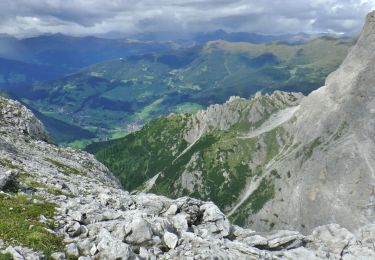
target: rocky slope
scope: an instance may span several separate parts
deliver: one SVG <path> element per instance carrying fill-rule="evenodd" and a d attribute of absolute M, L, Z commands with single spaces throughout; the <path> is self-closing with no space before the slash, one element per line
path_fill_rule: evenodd
<path fill-rule="evenodd" d="M 43 127 L 31 112 L 17 102 L 0 97 L 0 259 L 144 259 L 307 259 L 374 259 L 375 225 L 364 226 L 356 236 L 346 229 L 334 224 L 316 228 L 309 237 L 293 231 L 279 231 L 266 234 L 239 227 L 231 224 L 223 213 L 212 203 L 185 197 L 174 200 L 151 194 L 131 195 L 122 189 L 119 183 L 106 168 L 94 159 L 92 155 L 71 149 L 61 148 L 47 142 L 49 138 Z"/>
<path fill-rule="evenodd" d="M 216 105 L 192 116 L 172 116 L 154 121 L 139 132 L 117 141 L 92 146 L 87 149 L 92 152 L 117 175 L 125 187 L 137 191 L 147 190 L 172 197 L 187 195 L 213 201 L 237 224 L 265 231 L 280 229 L 294 229 L 307 234 L 319 225 L 337 223 L 356 233 L 364 225 L 375 223 L 375 150 L 374 115 L 375 77 L 373 72 L 375 65 L 375 12 L 368 15 L 364 29 L 357 43 L 339 69 L 328 77 L 325 86 L 304 98 L 298 94 L 277 92 L 270 96 L 258 95 L 250 100 L 233 98 L 223 105 Z"/>

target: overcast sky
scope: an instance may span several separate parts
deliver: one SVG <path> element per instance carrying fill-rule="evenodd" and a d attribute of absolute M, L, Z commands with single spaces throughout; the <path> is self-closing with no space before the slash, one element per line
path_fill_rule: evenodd
<path fill-rule="evenodd" d="M 209 31 L 219 29 L 224 29 L 230 31 L 243 31 L 267 34 L 274 34 L 304 32 L 332 32 L 354 34 L 359 31 L 363 23 L 365 14 L 375 8 L 375 0 L 2 0 L 0 4 L 0 33 L 7 33 L 20 36 L 26 36 L 44 33 L 61 33 L 78 35 L 83 34 L 87 35 L 105 33 L 111 31 L 130 33 L 164 31 Z"/>

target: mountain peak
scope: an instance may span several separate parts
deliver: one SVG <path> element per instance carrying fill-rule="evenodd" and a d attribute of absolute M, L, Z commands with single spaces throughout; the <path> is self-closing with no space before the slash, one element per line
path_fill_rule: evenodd
<path fill-rule="evenodd" d="M 364 35 L 370 34 L 374 34 L 375 32 L 375 10 L 367 14 L 366 21 L 363 32 Z"/>
<path fill-rule="evenodd" d="M 375 105 L 373 101 L 375 96 L 375 75 L 373 72 L 375 68 L 375 12 L 371 12 L 367 17 L 363 30 L 356 44 L 351 50 L 339 68 L 328 76 L 324 86 L 313 92 L 302 102 L 300 112 L 300 117 L 301 128 L 305 128 L 310 123 L 315 125 L 319 122 L 318 127 L 315 128 L 316 131 L 301 131 L 298 133 L 304 135 L 300 139 L 311 138 L 315 138 L 323 133 L 321 131 L 330 131 L 339 125 L 344 122 L 352 122 L 363 119 L 366 114 L 372 114 L 375 110 Z"/>
<path fill-rule="evenodd" d="M 369 93 L 364 92 L 374 92 L 375 88 L 372 87 L 375 81 L 375 77 L 373 74 L 373 68 L 375 68 L 375 11 L 368 14 L 364 27 L 357 43 L 349 53 L 347 57 L 339 68 L 328 77 L 326 81 L 326 85 L 332 98 L 339 102 L 343 99 L 350 98 L 353 94 L 359 96 L 365 96 Z"/>

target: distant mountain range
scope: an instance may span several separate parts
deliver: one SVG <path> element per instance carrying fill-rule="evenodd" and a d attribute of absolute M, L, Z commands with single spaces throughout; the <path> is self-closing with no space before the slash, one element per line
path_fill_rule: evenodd
<path fill-rule="evenodd" d="M 23 39 L 17 39 L 8 35 L 4 35 L 0 36 L 0 57 L 30 63 L 55 67 L 66 70 L 64 72 L 71 72 L 77 69 L 85 67 L 89 65 L 107 60 L 139 54 L 168 50 L 174 47 L 172 43 L 145 42 L 122 39 L 106 39 L 94 37 L 76 37 L 59 34 L 53 34 L 49 35 L 44 35 L 36 37 Z"/>
<path fill-rule="evenodd" d="M 260 34 L 256 33 L 242 32 L 227 32 L 223 30 L 215 30 L 217 31 L 205 32 L 188 33 L 180 32 L 154 32 L 144 33 L 132 35 L 133 38 L 145 41 L 172 41 L 180 44 L 185 46 L 188 45 L 195 45 L 193 44 L 201 45 L 206 43 L 212 41 L 222 40 L 230 42 L 244 42 L 257 44 L 266 43 L 279 42 L 283 42 L 293 44 L 300 44 L 313 39 L 325 36 L 333 37 L 338 38 L 344 37 L 340 35 L 320 34 L 310 34 L 302 33 L 291 34 L 269 35 Z"/>

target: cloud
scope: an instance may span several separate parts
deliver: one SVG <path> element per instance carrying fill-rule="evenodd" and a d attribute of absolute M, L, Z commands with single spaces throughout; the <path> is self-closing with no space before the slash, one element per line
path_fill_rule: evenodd
<path fill-rule="evenodd" d="M 219 29 L 225 29 L 231 31 L 248 31 L 269 34 L 274 34 L 300 32 L 336 32 L 353 34 L 359 31 L 363 22 L 365 15 L 375 7 L 375 0 L 243 0 L 105 0 L 14 0 L 0 2 L 0 32 L 21 35 L 26 35 L 42 33 L 94 34 L 115 31 L 130 33 L 153 31 L 203 31 Z"/>

